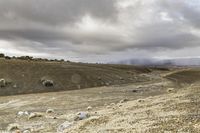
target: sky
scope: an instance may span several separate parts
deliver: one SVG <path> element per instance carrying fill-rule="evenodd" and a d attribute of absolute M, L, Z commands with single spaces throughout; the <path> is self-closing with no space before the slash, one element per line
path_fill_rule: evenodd
<path fill-rule="evenodd" d="M 12 56 L 17 56 L 28 55 L 36 57 L 65 59 L 66 60 L 86 62 L 113 62 L 135 58 L 139 59 L 146 58 L 157 58 L 161 59 L 176 58 L 187 58 L 200 57 L 200 0 L 0 0 L 0 52 Z"/>

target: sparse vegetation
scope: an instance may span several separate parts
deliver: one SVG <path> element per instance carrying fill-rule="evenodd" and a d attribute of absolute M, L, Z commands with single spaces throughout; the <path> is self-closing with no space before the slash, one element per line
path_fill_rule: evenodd
<path fill-rule="evenodd" d="M 49 80 L 47 79 L 43 81 L 42 80 L 42 84 L 46 87 L 53 87 L 54 85 L 54 84 L 53 80 Z"/>
<path fill-rule="evenodd" d="M 4 58 L 6 56 L 2 53 L 0 53 L 0 58 Z"/>
<path fill-rule="evenodd" d="M 46 112 L 48 114 L 55 113 L 54 109 L 47 109 Z"/>
<path fill-rule="evenodd" d="M 42 117 L 44 115 L 42 113 L 34 112 L 32 113 L 30 113 L 28 117 L 29 120 L 37 117 Z"/>
<path fill-rule="evenodd" d="M 6 87 L 6 80 L 4 79 L 0 79 L 0 85 L 1 89 L 2 87 Z"/>
<path fill-rule="evenodd" d="M 9 124 L 7 128 L 8 131 L 18 130 L 19 128 L 19 124 L 15 123 L 11 124 Z"/>
<path fill-rule="evenodd" d="M 26 60 L 33 60 L 33 57 L 29 56 L 20 56 L 22 57 L 18 57 L 17 59 Z"/>
<path fill-rule="evenodd" d="M 13 59 L 18 60 L 30 61 L 34 61 L 43 62 L 41 61 L 48 62 L 64 62 L 66 61 L 63 59 L 59 59 L 61 60 L 55 59 L 51 59 L 39 58 L 35 58 L 31 56 L 26 56 L 14 57 L 16 56 L 11 57 L 6 55 L 2 53 L 0 53 L 0 58 L 5 58 L 3 59 L 9 60 Z M 71 62 L 68 60 L 65 62 L 69 63 Z"/>
<path fill-rule="evenodd" d="M 5 60 L 0 60 L 0 75 L 6 75 L 6 79 L 13 82 L 6 86 L 6 89 L 2 89 L 0 95 L 13 95 L 17 94 L 36 93 L 46 92 L 53 91 L 70 90 L 81 89 L 92 87 L 107 86 L 113 85 L 117 85 L 129 83 L 135 83 L 142 79 L 147 82 L 149 78 L 138 77 L 138 73 L 139 74 L 146 72 L 146 70 L 140 69 L 134 66 L 129 66 L 125 65 L 116 65 L 96 64 L 74 63 L 71 62 L 69 63 L 38 61 L 15 59 L 9 61 Z M 131 74 L 127 74 L 127 71 L 130 71 L 136 75 L 133 76 L 138 78 L 129 78 Z M 45 80 L 41 81 L 41 77 L 45 77 Z M 5 77 L 0 77 L 1 78 L 5 78 Z"/>
<path fill-rule="evenodd" d="M 174 91 L 174 88 L 169 88 L 168 87 L 167 92 L 169 92 L 169 93 Z"/>
<path fill-rule="evenodd" d="M 40 59 L 36 62 L 34 58 L 24 57 L 20 59 L 16 58 L 11 60 L 0 59 L 0 94 L 7 97 L 0 97 L 0 131 L 6 130 L 9 132 L 29 133 L 30 131 L 39 133 L 52 132 L 72 133 L 83 132 L 93 133 L 94 132 L 121 132 L 125 133 L 132 132 L 147 132 L 152 133 L 169 131 L 173 132 L 184 131 L 197 133 L 200 131 L 199 111 L 199 81 L 198 77 L 200 72 L 198 68 L 188 70 L 177 68 L 169 68 L 169 70 L 162 69 L 130 66 L 126 65 L 113 65 L 77 63 L 67 63 L 60 60 L 52 61 Z M 24 94 L 26 93 L 39 93 L 37 94 L 12 96 L 7 95 Z M 53 93 L 48 93 L 51 91 L 56 91 Z M 77 115 L 76 111 L 81 111 Z"/>
<path fill-rule="evenodd" d="M 3 57 L 8 60 L 11 60 L 12 58 L 8 56 Z"/>

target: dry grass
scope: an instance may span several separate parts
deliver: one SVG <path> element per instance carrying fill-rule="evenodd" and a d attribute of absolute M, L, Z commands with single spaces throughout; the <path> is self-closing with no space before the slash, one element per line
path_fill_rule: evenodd
<path fill-rule="evenodd" d="M 22 60 L 8 60 L 0 59 L 0 79 L 2 78 L 12 83 L 5 87 L 7 88 L 0 88 L 0 95 L 2 96 L 18 94 L 36 93 L 47 92 L 52 92 L 66 90 L 71 90 L 87 88 L 94 87 L 109 85 L 124 84 L 135 82 L 137 82 L 142 79 L 143 80 L 149 80 L 144 77 L 137 77 L 138 74 L 142 73 L 146 73 L 150 72 L 148 68 L 143 67 L 143 68 L 125 65 L 116 65 L 94 64 L 75 63 L 61 62 L 30 61 Z M 54 83 L 54 87 L 47 87 L 43 86 L 40 80 L 42 77 L 46 77 L 47 79 L 51 79 Z M 101 76 L 101 80 L 97 79 Z M 121 80 L 122 77 L 125 80 Z"/>
<path fill-rule="evenodd" d="M 143 103 L 138 103 L 137 100 L 124 103 L 122 107 L 115 109 L 105 109 L 103 108 L 99 110 L 99 117 L 95 117 L 78 123 L 71 128 L 67 129 L 66 132 L 77 133 L 75 132 L 89 133 L 87 132 L 94 133 L 92 132 L 101 133 L 107 132 L 110 133 L 121 133 L 119 132 L 128 133 L 161 133 L 166 132 L 175 133 L 181 133 L 185 132 L 192 133 L 200 133 L 200 114 L 196 113 L 199 108 L 198 106 L 200 103 L 199 101 L 195 101 L 198 103 L 193 103 L 190 98 L 194 98 L 200 94 L 199 90 L 188 88 L 172 94 L 165 94 L 157 96 L 146 98 Z M 198 91 L 198 93 L 194 92 Z"/>
<path fill-rule="evenodd" d="M 172 71 L 168 70 L 150 69 L 124 65 L 110 65 L 90 64 L 74 63 L 52 62 L 39 62 L 12 60 L 0 60 L 0 74 L 2 77 L 17 84 L 18 87 L 14 89 L 10 86 L 0 91 L 1 95 L 26 93 L 47 92 L 47 93 L 34 94 L 10 96 L 4 96 L 0 97 L 0 131 L 5 130 L 8 125 L 14 123 L 19 124 L 19 129 L 30 129 L 34 133 L 55 133 L 59 125 L 67 121 L 72 124 L 64 132 L 77 133 L 150 133 L 200 133 L 200 92 L 198 83 L 200 75 L 200 71 L 196 69 Z M 37 112 L 42 113 L 42 117 L 36 117 L 29 119 L 26 117 L 16 117 L 16 113 L 20 111 Z M 77 112 L 87 111 L 88 106 L 92 106 L 92 110 L 89 110 L 90 117 L 79 121 L 73 121 Z M 43 76 L 56 82 L 54 88 L 43 88 L 40 81 Z M 102 82 L 107 82 L 107 80 L 118 86 L 100 87 L 93 86 L 102 86 Z M 46 109 L 54 109 L 53 113 L 46 113 Z M 61 90 L 69 90 L 67 91 L 50 93 L 49 91 L 59 91 Z M 182 84 L 187 84 L 185 87 L 177 86 L 177 83 Z M 168 88 L 173 88 L 173 91 L 167 92 Z M 77 85 L 82 88 L 88 89 L 77 89 Z M 161 75 L 167 75 L 165 80 Z M 105 107 L 109 105 L 109 109 Z M 93 88 L 86 88 L 88 87 L 95 87 Z M 129 99 L 123 101 L 123 99 Z"/>
<path fill-rule="evenodd" d="M 200 81 L 200 69 L 196 68 L 191 69 L 187 70 L 186 70 L 175 72 L 166 76 L 166 78 L 167 78 L 178 83 L 192 84 L 193 83 Z"/>

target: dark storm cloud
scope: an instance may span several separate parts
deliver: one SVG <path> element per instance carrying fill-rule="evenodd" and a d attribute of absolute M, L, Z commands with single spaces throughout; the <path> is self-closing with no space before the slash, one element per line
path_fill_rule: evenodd
<path fill-rule="evenodd" d="M 10 43 L 9 48 L 9 53 L 15 52 L 25 54 L 32 52 L 33 54 L 42 53 L 50 56 L 52 55 L 62 57 L 70 55 L 82 58 L 86 57 L 93 57 L 90 55 L 97 55 L 107 58 L 106 55 L 110 55 L 111 59 L 115 58 L 114 55 L 120 56 L 124 56 L 127 51 L 134 51 L 134 55 L 130 52 L 127 56 L 140 56 L 145 53 L 148 56 L 154 56 L 158 53 L 162 53 L 165 57 L 169 55 L 169 50 L 173 53 L 178 50 L 182 56 L 191 56 L 180 50 L 187 48 L 195 48 L 199 46 L 200 42 L 200 2 L 196 0 L 187 1 L 187 0 L 132 0 L 50 0 L 0 0 L 0 42 L 2 39 L 5 44 L 0 44 L 0 46 Z M 0 47 L 0 51 L 6 51 L 5 47 Z M 95 56 L 91 60 L 88 58 L 89 61 L 94 60 Z"/>
<path fill-rule="evenodd" d="M 69 35 L 65 35 L 62 31 L 63 25 L 72 25 L 75 21 L 79 21 L 85 14 L 89 14 L 100 19 L 108 20 L 112 20 L 116 17 L 117 11 L 113 0 L 63 0 L 50 0 L 52 1 L 44 0 L 33 0 L 29 1 L 25 0 L 19 0 L 15 1 L 11 0 L 5 0 L 7 1 L 0 0 L 0 38 L 22 38 L 30 40 L 41 41 L 47 41 L 68 39 Z"/>
<path fill-rule="evenodd" d="M 113 0 L 50 0 L 52 1 L 46 0 L 19 0 L 15 1 L 11 0 L 1 0 L 0 3 L 0 13 L 2 18 L 7 20 L 12 19 L 18 21 L 26 21 L 26 20 L 31 22 L 49 24 L 65 24 L 71 22 L 73 22 L 79 19 L 85 14 L 91 14 L 91 15 L 96 17 L 108 19 L 112 18 L 112 16 L 116 15 L 116 9 Z"/>
<path fill-rule="evenodd" d="M 0 38 L 5 39 L 5 38 L 8 39 L 12 40 L 15 39 L 25 39 L 33 41 L 38 41 L 40 42 L 61 40 L 65 40 L 65 36 L 66 37 L 63 33 L 53 30 L 49 29 L 32 29 L 26 28 L 28 29 L 14 29 L 0 30 Z"/>
<path fill-rule="evenodd" d="M 137 7 L 133 6 L 129 6 L 129 10 L 135 11 L 133 13 L 133 19 L 140 21 L 132 25 L 132 29 L 134 29 L 130 31 L 134 34 L 130 37 L 134 38 L 131 45 L 127 45 L 128 47 L 146 49 L 155 51 L 159 48 L 165 48 L 173 50 L 179 49 L 187 47 L 195 47 L 199 46 L 200 40 L 200 34 L 198 33 L 200 24 L 199 22 L 200 18 L 200 2 L 196 0 L 189 1 L 183 0 L 176 0 L 178 1 L 170 0 L 165 0 L 161 1 L 157 0 L 151 0 L 148 2 L 140 1 L 136 2 Z"/>
<path fill-rule="evenodd" d="M 186 1 L 177 0 L 179 1 L 167 0 L 165 1 L 160 1 L 159 3 L 163 10 L 166 10 L 172 18 L 174 18 L 176 21 L 188 23 L 190 26 L 194 26 L 198 28 L 200 28 L 200 22 L 199 24 L 200 18 L 200 2 L 198 0 Z"/>
<path fill-rule="evenodd" d="M 141 28 L 140 27 L 140 31 L 138 31 L 136 36 L 137 38 L 135 44 L 136 45 L 130 45 L 130 46 L 138 48 L 147 49 L 153 49 L 162 47 L 164 48 L 175 49 L 179 49 L 185 47 L 191 47 L 198 46 L 200 39 L 198 36 L 188 32 L 184 31 L 182 31 L 173 25 L 169 24 L 156 24 L 154 25 L 148 26 Z"/>

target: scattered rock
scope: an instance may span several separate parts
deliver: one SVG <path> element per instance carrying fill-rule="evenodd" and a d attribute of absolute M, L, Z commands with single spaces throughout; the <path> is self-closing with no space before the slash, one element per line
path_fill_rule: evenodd
<path fill-rule="evenodd" d="M 23 111 L 20 111 L 16 114 L 19 116 L 25 115 L 24 114 L 24 112 Z"/>
<path fill-rule="evenodd" d="M 58 133 L 63 133 L 65 130 L 73 125 L 74 124 L 67 121 L 65 122 L 58 127 L 57 130 Z"/>
<path fill-rule="evenodd" d="M 143 87 L 142 86 L 138 86 L 137 89 L 142 89 Z"/>
<path fill-rule="evenodd" d="M 106 82 L 105 84 L 106 86 L 110 86 L 110 83 Z"/>
<path fill-rule="evenodd" d="M 9 124 L 7 128 L 8 131 L 12 131 L 20 129 L 19 128 L 19 124 L 15 123 L 11 124 Z"/>
<path fill-rule="evenodd" d="M 112 107 L 113 111 L 114 110 L 118 109 L 116 107 Z"/>
<path fill-rule="evenodd" d="M 27 111 L 24 112 L 25 115 L 29 115 L 29 112 Z"/>
<path fill-rule="evenodd" d="M 115 106 L 115 103 L 112 103 L 109 105 L 114 106 Z"/>
<path fill-rule="evenodd" d="M 86 112 L 79 112 L 76 116 L 74 120 L 76 121 L 81 120 L 83 120 L 89 118 L 91 116 Z"/>
<path fill-rule="evenodd" d="M 122 77 L 120 77 L 120 80 L 124 80 L 124 78 Z"/>
<path fill-rule="evenodd" d="M 90 106 L 88 107 L 87 108 L 88 111 L 92 110 L 92 107 Z"/>
<path fill-rule="evenodd" d="M 168 88 L 167 91 L 169 93 L 174 91 L 174 88 Z"/>
<path fill-rule="evenodd" d="M 48 87 L 53 87 L 54 85 L 54 81 L 49 79 L 45 77 L 43 77 L 42 79 L 41 77 L 41 81 L 43 85 L 43 86 Z"/>
<path fill-rule="evenodd" d="M 27 111 L 19 111 L 17 114 L 17 116 L 22 117 L 20 116 L 29 115 L 29 112 Z"/>
<path fill-rule="evenodd" d="M 14 83 L 13 88 L 17 88 L 17 85 L 15 84 Z"/>
<path fill-rule="evenodd" d="M 24 130 L 23 133 L 30 133 L 32 132 L 28 130 Z"/>
<path fill-rule="evenodd" d="M 0 85 L 1 89 L 2 87 L 6 87 L 6 80 L 4 79 L 0 79 Z"/>
<path fill-rule="evenodd" d="M 118 107 L 122 107 L 122 104 L 119 104 Z"/>
<path fill-rule="evenodd" d="M 46 80 L 41 83 L 46 87 L 50 87 L 54 86 L 54 82 L 51 80 Z"/>
<path fill-rule="evenodd" d="M 46 117 L 45 115 L 45 118 L 52 119 L 58 119 L 58 117 L 54 116 L 47 115 Z"/>
<path fill-rule="evenodd" d="M 98 80 L 102 80 L 102 78 L 100 77 L 98 77 Z"/>
<path fill-rule="evenodd" d="M 132 90 L 133 93 L 137 93 L 139 91 L 137 90 Z"/>
<path fill-rule="evenodd" d="M 198 125 L 198 123 L 194 125 L 194 129 L 195 128 L 200 130 L 200 122 Z"/>
<path fill-rule="evenodd" d="M 46 112 L 47 114 L 54 113 L 55 113 L 54 109 L 47 109 Z"/>
<path fill-rule="evenodd" d="M 128 101 L 128 99 L 126 98 L 122 100 L 121 99 L 120 103 L 124 103 Z"/>
<path fill-rule="evenodd" d="M 19 130 L 15 130 L 14 133 L 23 133 Z"/>
<path fill-rule="evenodd" d="M 42 117 L 44 115 L 42 113 L 38 113 L 34 112 L 35 113 L 30 113 L 28 117 L 29 120 L 37 117 Z"/>
<path fill-rule="evenodd" d="M 112 107 L 110 106 L 106 106 L 107 109 L 110 109 Z"/>
<path fill-rule="evenodd" d="M 139 104 L 140 103 L 146 101 L 143 99 L 138 99 Z"/>

